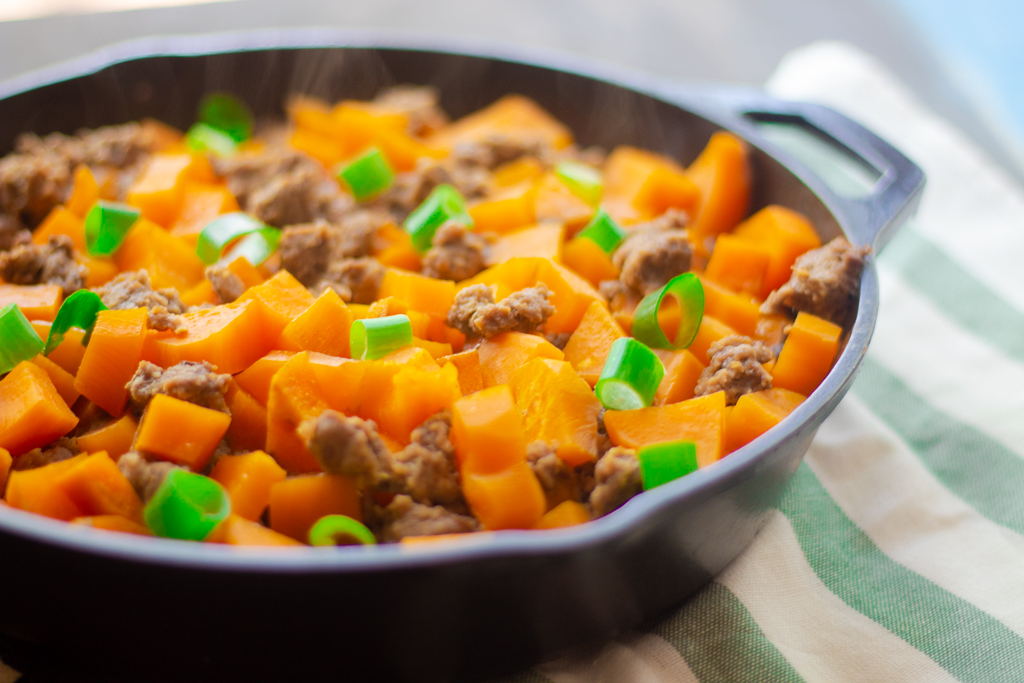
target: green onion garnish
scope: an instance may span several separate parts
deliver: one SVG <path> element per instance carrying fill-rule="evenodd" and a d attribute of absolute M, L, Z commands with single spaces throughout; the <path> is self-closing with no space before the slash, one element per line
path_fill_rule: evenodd
<path fill-rule="evenodd" d="M 239 257 L 244 257 L 252 266 L 258 266 L 268 259 L 278 248 L 281 237 L 281 229 L 266 226 L 261 229 L 244 237 L 235 244 L 220 260 L 228 265 Z"/>
<path fill-rule="evenodd" d="M 394 179 L 394 174 L 379 148 L 372 148 L 348 164 L 338 173 L 338 177 L 346 183 L 357 200 L 362 201 L 373 197 L 385 190 L 391 185 Z"/>
<path fill-rule="evenodd" d="M 234 154 L 237 150 L 238 143 L 228 134 L 207 124 L 201 122 L 193 125 L 187 132 L 185 140 L 187 148 L 196 151 L 209 151 L 221 157 L 226 157 Z"/>
<path fill-rule="evenodd" d="M 143 510 L 144 521 L 157 536 L 185 540 L 202 541 L 222 522 L 230 515 L 231 509 L 230 499 L 225 489 L 214 480 L 181 468 L 175 468 L 168 472 L 154 495 Z"/>
<path fill-rule="evenodd" d="M 43 342 L 20 309 L 13 302 L 0 309 L 0 374 L 6 374 L 21 362 L 33 358 L 43 350 Z"/>
<path fill-rule="evenodd" d="M 308 535 L 310 544 L 314 546 L 372 545 L 376 544 L 376 540 L 372 532 L 365 526 L 353 518 L 343 515 L 334 514 L 323 517 L 316 522 L 310 530 Z"/>
<path fill-rule="evenodd" d="M 199 120 L 204 123 L 228 135 L 236 142 L 240 143 L 251 137 L 253 125 L 253 116 L 247 105 L 240 99 L 232 95 L 224 93 L 216 93 L 205 96 L 199 107 Z"/>
<path fill-rule="evenodd" d="M 601 174 L 597 169 L 582 163 L 571 161 L 562 161 L 556 165 L 554 170 L 556 175 L 572 192 L 590 205 L 595 206 L 599 203 L 603 190 L 603 184 Z"/>
<path fill-rule="evenodd" d="M 637 454 L 640 468 L 641 479 L 644 490 L 648 490 L 684 476 L 698 469 L 696 447 L 695 442 L 688 440 L 682 440 L 649 445 L 640 448 Z"/>
<path fill-rule="evenodd" d="M 665 373 L 664 367 L 660 359 L 647 346 L 633 338 L 625 337 L 615 341 L 611 347 L 595 390 L 596 395 L 605 408 L 613 410 L 632 410 L 650 406 Z"/>
<path fill-rule="evenodd" d="M 203 262 L 209 264 L 214 264 L 220 259 L 222 250 L 231 242 L 237 238 L 256 233 L 263 234 L 265 240 L 270 241 L 275 239 L 279 240 L 279 231 L 264 224 L 255 218 L 242 212 L 234 212 L 220 216 L 208 224 L 201 232 L 197 242 L 196 253 Z M 278 242 L 273 242 L 273 247 L 275 250 Z M 240 242 L 232 251 L 240 246 Z"/>
<path fill-rule="evenodd" d="M 625 238 L 626 233 L 603 208 L 600 208 L 584 228 L 577 235 L 591 240 L 603 249 L 608 255 L 615 251 Z"/>
<path fill-rule="evenodd" d="M 467 227 L 472 227 L 473 221 L 467 210 L 465 200 L 454 187 L 444 184 L 435 188 L 423 203 L 412 212 L 405 221 L 404 228 L 411 236 L 413 247 L 423 254 L 431 248 L 434 234 L 443 223 L 453 220 L 463 224 Z"/>
<path fill-rule="evenodd" d="M 350 346 L 352 358 L 360 360 L 376 360 L 412 343 L 412 331 L 409 316 L 401 314 L 378 318 L 366 318 L 353 321 L 350 331 Z"/>
<path fill-rule="evenodd" d="M 107 256 L 113 254 L 120 246 L 129 230 L 135 223 L 141 215 L 140 209 L 126 204 L 99 200 L 88 212 L 85 222 L 85 234 L 87 250 L 91 256 Z"/>
<path fill-rule="evenodd" d="M 83 345 L 88 343 L 89 335 L 95 323 L 98 311 L 109 310 L 97 294 L 91 291 L 82 289 L 73 293 L 63 302 L 52 324 L 42 354 L 47 355 L 59 346 L 68 330 L 73 327 L 77 327 L 87 331 L 83 340 Z"/>
<path fill-rule="evenodd" d="M 693 342 L 702 321 L 704 309 L 704 291 L 699 279 L 694 273 L 688 272 L 675 277 L 660 289 L 645 296 L 635 310 L 632 328 L 632 336 L 653 348 L 686 348 Z M 680 319 L 674 342 L 668 339 L 658 320 L 658 313 L 663 299 L 666 295 L 674 297 L 677 301 L 680 308 Z"/>

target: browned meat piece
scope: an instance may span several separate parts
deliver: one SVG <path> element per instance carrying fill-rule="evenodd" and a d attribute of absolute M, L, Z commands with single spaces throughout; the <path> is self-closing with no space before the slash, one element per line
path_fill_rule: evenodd
<path fill-rule="evenodd" d="M 315 198 L 324 181 L 323 174 L 319 169 L 309 169 L 303 167 L 288 173 L 271 176 L 265 183 L 254 189 L 249 195 L 246 209 L 265 223 L 279 227 L 311 221 L 317 216 Z"/>
<path fill-rule="evenodd" d="M 488 241 L 484 236 L 474 233 L 461 224 L 450 220 L 438 228 L 433 238 L 433 246 L 424 256 L 422 264 L 422 274 L 439 279 L 459 281 L 470 278 L 485 268 L 485 257 Z"/>
<path fill-rule="evenodd" d="M 165 370 L 154 364 L 147 361 L 141 361 L 134 375 L 127 386 L 134 404 L 141 409 L 145 407 L 156 394 L 163 394 L 201 406 L 226 413 L 230 413 L 224 398 L 232 382 L 230 374 L 219 374 L 215 372 L 215 367 L 207 362 L 183 361 Z"/>
<path fill-rule="evenodd" d="M 566 500 L 580 500 L 580 484 L 575 470 L 567 465 L 556 453 L 554 448 L 546 442 L 536 441 L 529 444 L 527 448 L 527 461 L 537 478 L 545 494 L 547 502 L 547 510 Z"/>
<path fill-rule="evenodd" d="M 550 155 L 550 149 L 542 139 L 529 135 L 505 133 L 493 133 L 478 141 L 456 144 L 452 151 L 452 160 L 459 164 L 480 166 L 492 170 L 506 163 L 517 160 L 524 156 L 532 156 L 544 158 Z"/>
<path fill-rule="evenodd" d="M 0 213 L 0 251 L 7 251 L 16 246 L 28 244 L 31 240 L 31 233 L 16 217 L 6 214 Z"/>
<path fill-rule="evenodd" d="M 515 292 L 498 303 L 494 303 L 494 295 L 490 288 L 482 284 L 473 285 L 460 291 L 457 295 L 447 317 L 447 324 L 471 336 L 489 337 L 508 331 L 533 332 L 556 311 L 547 299 L 553 294 L 542 282 L 538 285 Z"/>
<path fill-rule="evenodd" d="M 184 333 L 187 329 L 180 315 L 186 312 L 187 308 L 180 298 L 177 290 L 170 288 L 154 290 L 147 270 L 123 272 L 106 284 L 93 290 L 98 294 L 105 305 L 112 310 L 128 310 L 145 307 L 149 310 L 149 328 L 160 330 L 171 330 L 177 333 Z"/>
<path fill-rule="evenodd" d="M 205 268 L 205 276 L 211 285 L 220 302 L 224 304 L 237 300 L 247 289 L 241 278 L 224 265 L 214 265 Z"/>
<path fill-rule="evenodd" d="M 566 331 L 561 333 L 548 333 L 544 335 L 546 340 L 559 349 L 563 351 L 569 339 L 572 335 Z"/>
<path fill-rule="evenodd" d="M 442 506 L 429 506 L 418 503 L 406 495 L 397 495 L 389 505 L 375 515 L 376 519 L 371 522 L 377 530 L 378 539 L 383 542 L 396 542 L 406 537 L 417 536 L 462 533 L 476 531 L 479 525 L 473 517 L 456 513 Z"/>
<path fill-rule="evenodd" d="M 710 364 L 703 371 L 698 380 L 695 390 L 695 396 L 709 395 L 718 391 L 725 391 L 727 405 L 734 405 L 741 395 L 771 388 L 771 376 L 761 365 L 774 359 L 771 350 L 762 343 L 741 335 L 731 335 L 709 345 L 707 353 Z"/>
<path fill-rule="evenodd" d="M 35 227 L 56 206 L 66 200 L 72 189 L 74 167 L 79 164 L 116 169 L 138 168 L 159 143 L 153 129 L 135 123 L 106 127 L 91 131 L 80 131 L 75 137 L 56 133 L 41 138 L 31 133 L 22 135 L 16 142 L 16 152 L 0 159 L 0 213 L 7 213 Z"/>
<path fill-rule="evenodd" d="M 369 304 L 375 302 L 387 269 L 373 257 L 363 257 L 338 260 L 330 263 L 322 281 L 316 285 L 315 290 L 320 292 L 329 287 L 335 290 L 344 300 L 362 304 Z M 345 297 L 346 289 L 349 296 Z"/>
<path fill-rule="evenodd" d="M 92 166 L 105 166 L 121 169 L 137 165 L 160 145 L 155 130 L 134 122 L 103 127 L 93 130 L 82 129 L 74 136 L 54 133 L 41 138 L 31 132 L 20 136 L 16 143 L 16 152 L 32 155 L 56 155 L 63 158 L 70 168 L 82 163 Z"/>
<path fill-rule="evenodd" d="M 317 221 L 312 223 L 289 226 L 282 230 L 279 251 L 282 267 L 289 271 L 298 281 L 308 287 L 317 283 L 322 277 L 330 261 L 332 234 L 330 226 L 325 221 Z"/>
<path fill-rule="evenodd" d="M 129 481 L 144 503 L 148 502 L 159 488 L 168 473 L 180 466 L 164 461 L 148 461 L 143 455 L 136 451 L 130 451 L 120 457 L 117 463 L 120 471 Z"/>
<path fill-rule="evenodd" d="M 362 257 L 370 253 L 375 232 L 389 218 L 377 212 L 362 210 L 347 214 L 339 225 L 333 225 L 322 220 L 286 227 L 282 232 L 279 252 L 282 266 L 307 287 L 315 286 L 325 275 L 331 263 L 342 259 Z"/>
<path fill-rule="evenodd" d="M 361 487 L 385 491 L 397 491 L 390 451 L 377 432 L 376 425 L 372 420 L 364 420 L 358 417 L 348 417 L 336 411 L 328 409 L 315 418 L 308 419 L 301 423 L 297 432 L 325 471 L 332 474 L 355 477 Z"/>
<path fill-rule="evenodd" d="M 647 295 L 663 286 L 674 277 L 689 270 L 692 257 L 692 247 L 683 231 L 658 228 L 634 229 L 630 235 L 614 254 L 613 262 L 621 270 L 620 279 L 624 284 L 642 294 Z"/>
<path fill-rule="evenodd" d="M 866 256 L 870 253 L 870 246 L 855 247 L 842 237 L 837 237 L 822 247 L 809 251 L 798 257 L 792 268 L 792 275 L 789 281 L 771 293 L 761 307 L 761 312 L 768 314 L 789 314 L 802 311 L 825 319 L 839 325 L 843 324 L 858 287 Z"/>
<path fill-rule="evenodd" d="M 23 285 L 46 284 L 61 285 L 65 297 L 83 287 L 88 270 L 75 262 L 73 254 L 74 249 L 72 239 L 64 235 L 50 235 L 47 245 L 38 245 L 30 242 L 18 245 L 6 252 L 0 252 L 0 276 L 9 283 Z"/>
<path fill-rule="evenodd" d="M 620 507 L 630 499 L 642 491 L 642 484 L 639 466 L 635 451 L 620 447 L 614 447 L 598 460 L 595 467 L 595 486 L 590 496 L 590 504 L 595 517 L 602 516 Z"/>
<path fill-rule="evenodd" d="M 441 108 L 439 102 L 440 92 L 435 88 L 427 86 L 401 85 L 383 90 L 375 99 L 373 103 L 406 116 L 409 122 L 407 130 L 413 136 L 424 136 L 440 129 L 448 123 L 448 117 Z"/>
<path fill-rule="evenodd" d="M 33 469 L 72 458 L 80 452 L 76 437 L 61 437 L 44 448 L 37 448 L 15 458 L 11 468 L 18 471 Z"/>
<path fill-rule="evenodd" d="M 410 444 L 393 456 L 393 467 L 397 479 L 402 482 L 400 489 L 419 503 L 444 506 L 462 511 L 465 507 L 454 457 L 454 451 L 448 436 L 451 425 L 451 415 L 447 410 L 429 418 L 412 432 Z"/>
<path fill-rule="evenodd" d="M 418 160 L 413 170 L 397 174 L 392 185 L 381 194 L 376 203 L 395 215 L 400 220 L 404 220 L 412 210 L 419 206 L 439 184 L 452 184 L 459 188 L 451 174 L 446 168 L 434 159 L 423 157 Z"/>
<path fill-rule="evenodd" d="M 338 228 L 331 246 L 331 254 L 334 259 L 357 258 L 369 255 L 373 248 L 373 241 L 378 229 L 391 220 L 391 216 L 378 210 L 366 209 L 347 212 L 336 224 Z"/>
<path fill-rule="evenodd" d="M 243 209 L 268 224 L 280 227 L 310 222 L 319 217 L 333 221 L 353 206 L 352 200 L 315 160 L 297 151 L 284 148 L 269 148 L 259 152 L 242 153 L 226 159 L 213 160 L 215 172 L 226 178 L 228 189 L 235 195 Z"/>

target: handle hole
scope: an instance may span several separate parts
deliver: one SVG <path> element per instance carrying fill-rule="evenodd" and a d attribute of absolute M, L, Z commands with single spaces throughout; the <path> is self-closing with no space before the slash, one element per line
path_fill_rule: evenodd
<path fill-rule="evenodd" d="M 766 139 L 804 164 L 822 180 L 830 190 L 843 197 L 853 199 L 865 197 L 874 193 L 877 185 L 883 174 L 876 167 L 842 143 L 799 116 L 767 112 L 751 111 L 743 115 L 757 125 L 759 133 Z"/>

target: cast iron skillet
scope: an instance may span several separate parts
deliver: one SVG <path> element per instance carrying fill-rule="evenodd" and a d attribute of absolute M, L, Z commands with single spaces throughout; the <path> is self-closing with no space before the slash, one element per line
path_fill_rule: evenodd
<path fill-rule="evenodd" d="M 287 676 L 291 679 L 460 680 L 504 673 L 613 636 L 673 607 L 719 572 L 751 542 L 808 448 L 816 429 L 847 391 L 860 365 L 873 330 L 878 302 L 876 270 L 870 258 L 863 276 L 857 312 L 841 356 L 828 378 L 783 424 L 716 464 L 636 498 L 608 517 L 569 531 L 488 533 L 470 541 L 423 547 L 271 552 L 152 540 L 75 528 L 10 509 L 0 510 L 0 583 L 7 587 L 0 608 L 0 630 L 65 657 L 72 666 L 118 666 L 132 680 L 150 678 L 244 680 Z M 0 153 L 10 149 L 19 132 L 66 132 L 152 116 L 184 129 L 192 122 L 199 98 L 208 91 L 229 90 L 243 97 L 260 116 L 282 117 L 286 95 L 297 91 L 331 100 L 372 97 L 382 86 L 405 82 L 437 85 L 448 113 L 460 117 L 511 91 L 531 96 L 572 128 L 582 144 L 631 144 L 661 152 L 689 164 L 716 129 L 732 129 L 751 142 L 755 192 L 752 211 L 770 203 L 784 204 L 809 215 L 824 241 L 843 233 L 853 242 L 878 248 L 915 209 L 925 180 L 921 171 L 890 145 L 855 123 L 824 107 L 777 101 L 756 93 L 684 86 L 547 53 L 459 41 L 370 33 L 308 31 L 163 39 L 124 44 L 63 66 L 0 84 Z M 841 198 L 805 167 L 760 137 L 758 120 L 797 123 L 878 171 L 879 179 L 866 198 Z"/>

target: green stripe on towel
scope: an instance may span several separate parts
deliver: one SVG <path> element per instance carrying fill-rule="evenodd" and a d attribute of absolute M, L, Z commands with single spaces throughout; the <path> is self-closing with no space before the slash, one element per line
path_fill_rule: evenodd
<path fill-rule="evenodd" d="M 1024 640 L 992 617 L 892 560 L 874 545 L 869 538 L 852 523 L 835 503 L 806 464 L 801 464 L 780 507 L 791 523 L 807 560 L 825 585 L 848 604 L 922 651 L 955 676 L 966 682 L 1009 680 L 1024 669 Z"/>
<path fill-rule="evenodd" d="M 664 638 L 679 652 L 702 683 L 734 683 L 769 681 L 776 683 L 802 683 L 802 679 L 760 629 L 738 598 L 726 587 L 713 581 L 689 600 L 682 609 L 653 628 L 651 632 Z"/>
<path fill-rule="evenodd" d="M 922 462 L 943 485 L 987 518 L 1024 535 L 1024 460 L 994 439 L 977 429 L 933 408 L 868 354 L 853 388 L 854 393 L 859 397 L 914 450 Z"/>

